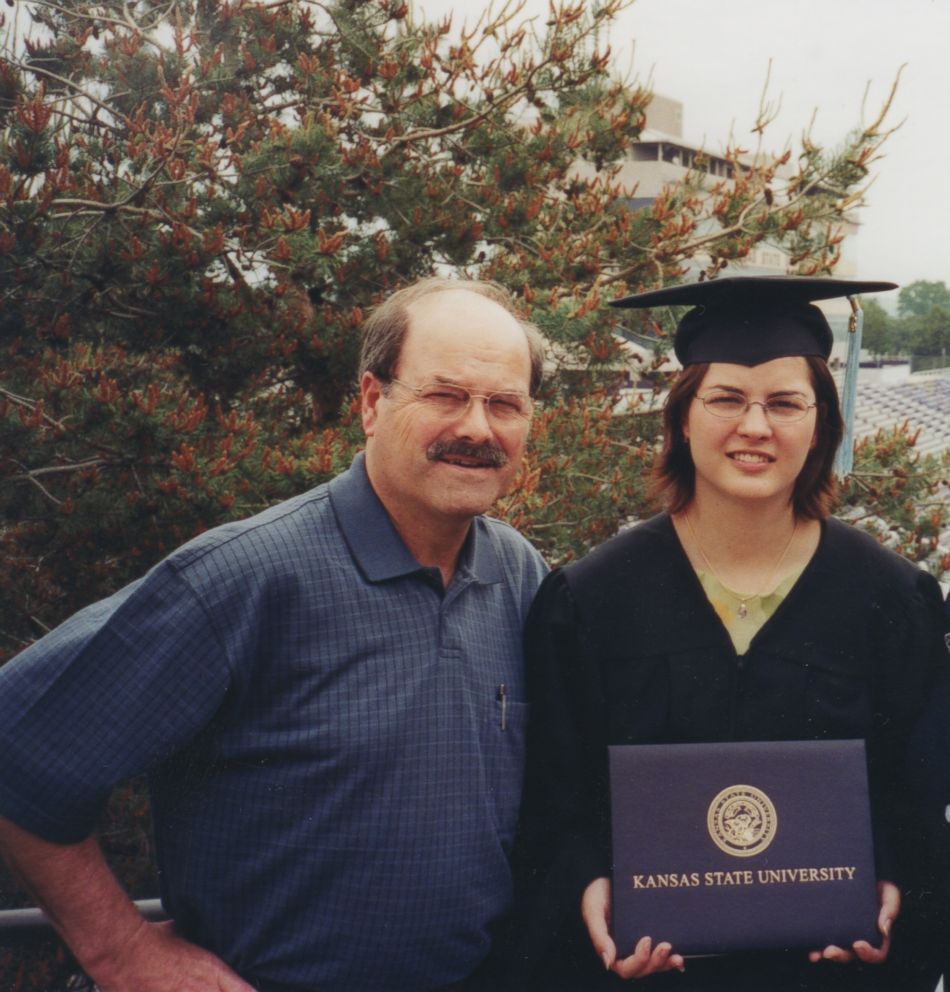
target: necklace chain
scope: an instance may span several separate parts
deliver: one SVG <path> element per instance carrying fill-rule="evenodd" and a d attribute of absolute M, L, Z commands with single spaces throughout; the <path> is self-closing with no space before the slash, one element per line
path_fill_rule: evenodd
<path fill-rule="evenodd" d="M 684 513 L 684 517 L 691 536 L 704 562 L 712 575 L 721 586 L 738 600 L 737 615 L 740 619 L 745 619 L 748 615 L 748 603 L 766 593 L 772 580 L 778 571 L 788 552 L 796 532 L 798 520 L 794 518 L 792 531 L 780 555 L 770 572 L 766 580 L 757 592 L 742 596 L 731 589 L 723 582 L 706 553 L 694 529 L 688 513 Z"/>

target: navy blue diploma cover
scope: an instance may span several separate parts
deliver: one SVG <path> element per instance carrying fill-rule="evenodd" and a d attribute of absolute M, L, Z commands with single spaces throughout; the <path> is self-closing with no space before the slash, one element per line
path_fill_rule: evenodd
<path fill-rule="evenodd" d="M 876 922 L 878 907 L 864 744 L 863 740 L 611 746 L 609 750 L 613 860 L 613 932 L 620 956 L 628 956 L 641 936 L 671 943 L 675 952 L 693 954 L 781 948 L 823 948 L 831 943 L 846 948 L 858 939 L 880 944 Z"/>

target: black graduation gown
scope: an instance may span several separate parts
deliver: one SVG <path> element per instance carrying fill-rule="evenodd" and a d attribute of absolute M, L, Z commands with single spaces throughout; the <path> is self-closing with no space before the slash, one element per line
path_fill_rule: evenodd
<path fill-rule="evenodd" d="M 833 519 L 823 523 L 818 550 L 782 604 L 740 657 L 706 597 L 667 515 L 661 514 L 611 539 L 582 560 L 551 574 L 541 587 L 526 626 L 527 693 L 532 706 L 522 827 L 516 857 L 519 892 L 512 973 L 521 987 L 588 989 L 622 987 L 618 978 L 604 974 L 578 919 L 579 896 L 592 878 L 610 874 L 607 744 L 863 738 L 867 744 L 879 877 L 900 881 L 902 758 L 909 729 L 919 712 L 940 653 L 940 592 L 935 579 L 856 529 Z M 802 950 L 689 961 L 685 976 L 673 972 L 641 981 L 647 989 L 793 989 L 888 988 L 880 967 L 809 965 Z"/>
<path fill-rule="evenodd" d="M 920 942 L 923 949 L 937 948 L 945 986 L 950 988 L 950 867 L 950 664 L 948 664 L 928 700 L 923 714 L 909 743 L 907 759 L 907 776 L 913 794 L 915 822 L 920 832 L 920 855 L 926 870 L 924 876 L 933 880 L 932 898 L 924 903 Z M 945 611 L 946 643 L 950 652 L 950 597 Z"/>

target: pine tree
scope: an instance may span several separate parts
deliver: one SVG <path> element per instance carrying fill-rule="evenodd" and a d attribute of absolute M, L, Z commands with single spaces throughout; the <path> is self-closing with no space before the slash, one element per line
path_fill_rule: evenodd
<path fill-rule="evenodd" d="M 544 26 L 521 20 L 517 2 L 490 8 L 473 27 L 413 21 L 405 0 L 340 0 L 324 5 L 298 0 L 35 0 L 5 21 L 0 81 L 0 557 L 0 657 L 9 657 L 76 609 L 117 589 L 193 534 L 318 484 L 346 466 L 362 440 L 353 402 L 360 325 L 366 311 L 400 285 L 433 271 L 491 278 L 509 287 L 550 340 L 553 362 L 518 488 L 498 508 L 555 562 L 581 553 L 647 509 L 643 483 L 659 424 L 649 410 L 613 410 L 626 368 L 610 298 L 682 278 L 690 266 L 712 275 L 736 266 L 762 241 L 783 246 L 803 275 L 833 271 L 845 222 L 856 208 L 886 130 L 884 113 L 830 153 L 806 141 L 798 156 L 762 152 L 768 109 L 755 124 L 759 148 L 729 150 L 730 177 L 716 179 L 697 166 L 647 208 L 635 211 L 618 176 L 643 129 L 650 93 L 612 73 L 610 51 L 599 45 L 611 20 L 630 0 L 554 4 Z M 654 376 L 660 358 L 643 362 L 642 374 Z"/>

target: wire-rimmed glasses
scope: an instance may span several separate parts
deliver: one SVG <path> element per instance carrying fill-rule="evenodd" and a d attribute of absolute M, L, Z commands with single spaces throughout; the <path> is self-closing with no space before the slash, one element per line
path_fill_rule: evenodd
<path fill-rule="evenodd" d="M 432 382 L 414 386 L 393 377 L 389 382 L 413 393 L 418 401 L 435 415 L 445 419 L 454 419 L 467 414 L 473 399 L 480 399 L 484 401 L 487 414 L 491 419 L 500 423 L 513 423 L 530 418 L 534 403 L 528 394 L 512 391 L 500 391 L 487 394 L 475 392 L 454 383 Z"/>
<path fill-rule="evenodd" d="M 720 389 L 713 389 L 702 395 L 696 394 L 696 398 L 702 403 L 707 412 L 718 418 L 727 420 L 736 419 L 744 415 L 752 405 L 759 405 L 768 419 L 772 422 L 782 424 L 790 424 L 802 421 L 811 409 L 816 407 L 816 403 L 808 401 L 804 395 L 796 393 L 780 394 L 770 397 L 764 401 L 751 401 L 743 393 Z"/>

